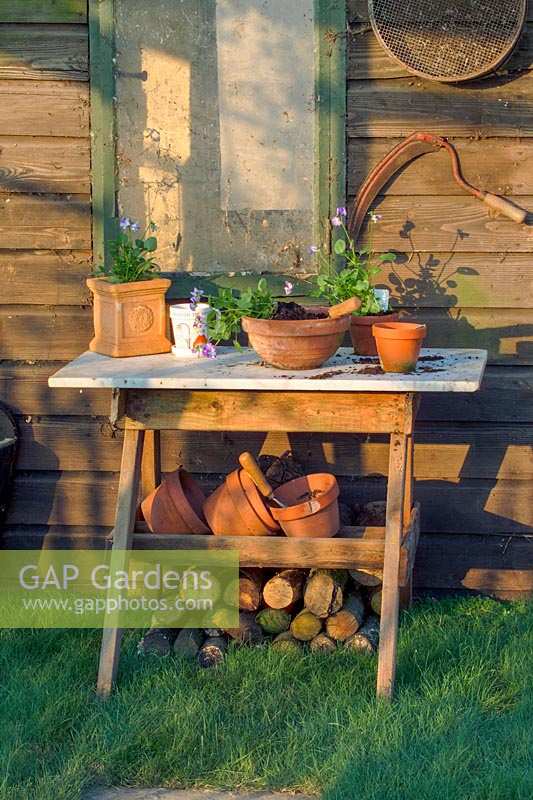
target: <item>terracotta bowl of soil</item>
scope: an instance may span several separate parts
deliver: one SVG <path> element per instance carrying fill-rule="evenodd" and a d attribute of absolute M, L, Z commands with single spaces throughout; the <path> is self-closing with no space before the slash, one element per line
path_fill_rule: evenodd
<path fill-rule="evenodd" d="M 203 507 L 206 498 L 199 485 L 186 470 L 180 468 L 174 472 L 168 474 L 159 487 L 144 499 L 141 505 L 142 513 L 150 531 L 159 534 L 210 534 L 203 512 Z"/>
<path fill-rule="evenodd" d="M 354 354 L 364 356 L 372 356 L 376 357 L 378 354 L 375 340 L 372 331 L 373 325 L 383 322 L 397 322 L 400 318 L 399 313 L 392 312 L 379 315 L 374 315 L 362 316 L 352 315 L 350 325 L 350 332 L 352 343 L 354 350 Z"/>
<path fill-rule="evenodd" d="M 305 308 L 295 303 L 280 303 L 278 307 L 277 318 L 269 320 L 246 317 L 242 318 L 242 328 L 248 335 L 250 345 L 265 362 L 274 367 L 290 370 L 304 370 L 318 368 L 333 355 L 341 344 L 344 334 L 350 326 L 350 314 L 335 319 L 329 318 L 327 308 L 319 307 Z"/>
<path fill-rule="evenodd" d="M 259 502 L 255 505 L 246 493 L 241 482 L 238 469 L 227 475 L 225 482 L 212 493 L 204 504 L 203 510 L 206 518 L 214 534 L 222 536 L 264 536 L 275 535 L 279 528 L 268 512 L 264 502 L 258 492 L 256 497 Z M 261 509 L 261 515 L 257 512 Z M 268 524 L 265 523 L 266 516 Z"/>
<path fill-rule="evenodd" d="M 276 489 L 274 496 L 288 506 L 284 508 L 280 508 L 272 504 L 270 508 L 272 515 L 279 523 L 287 536 L 298 538 L 327 538 L 335 536 L 340 528 L 340 520 L 338 500 L 339 494 L 339 487 L 336 479 L 333 475 L 325 473 L 317 473 L 293 480 Z"/>

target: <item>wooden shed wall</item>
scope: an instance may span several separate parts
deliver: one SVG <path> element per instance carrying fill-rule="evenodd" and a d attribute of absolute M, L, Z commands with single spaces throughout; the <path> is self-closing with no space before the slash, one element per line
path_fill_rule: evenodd
<path fill-rule="evenodd" d="M 49 531 L 76 543 L 105 534 L 112 524 L 121 442 L 108 425 L 108 393 L 47 389 L 47 377 L 63 363 L 86 349 L 93 327 L 84 281 L 91 260 L 89 151 L 88 40 L 85 0 L 0 1 L 0 201 L 3 207 L 0 258 L 1 285 L 0 394 L 16 411 L 22 437 L 15 488 L 3 541 L 10 545 L 38 545 Z M 431 398 L 422 405 L 416 457 L 417 493 L 423 505 L 423 535 L 417 565 L 416 586 L 430 590 L 470 588 L 509 593 L 533 590 L 533 560 L 531 556 L 533 455 L 533 356 L 532 229 L 490 217 L 478 202 L 462 195 L 450 179 L 448 164 L 442 155 L 423 157 L 388 188 L 378 207 L 384 217 L 375 246 L 407 252 L 389 281 L 412 311 L 430 324 L 431 344 L 488 347 L 491 365 L 481 394 Z M 375 161 L 412 129 L 426 129 L 453 137 L 462 154 L 465 174 L 487 188 L 511 195 L 533 208 L 533 112 L 533 73 L 528 72 L 533 51 L 526 36 L 512 64 L 523 71 L 465 87 L 444 87 L 409 77 L 382 53 L 364 19 L 365 3 L 349 1 L 351 33 L 348 39 L 348 175 L 351 195 Z M 280 453 L 290 445 L 314 469 L 326 466 L 341 476 L 344 487 L 356 501 L 382 496 L 386 469 L 386 442 L 344 437 L 253 436 L 196 434 L 164 437 L 164 467 L 169 470 L 181 461 L 209 486 L 234 467 L 236 454 L 245 446 Z"/>
<path fill-rule="evenodd" d="M 402 253 L 395 268 L 382 273 L 398 300 L 416 318 L 429 324 L 429 345 L 487 348 L 490 364 L 481 394 L 423 400 L 416 468 L 420 498 L 426 501 L 423 524 L 425 534 L 415 576 L 419 586 L 437 588 L 461 586 L 508 591 L 533 588 L 533 546 L 528 538 L 533 524 L 532 480 L 533 474 L 532 380 L 533 376 L 533 231 L 530 220 L 522 227 L 489 213 L 481 203 L 463 193 L 453 180 L 448 157 L 444 152 L 421 157 L 388 186 L 374 207 L 384 217 L 375 230 L 375 249 L 394 249 Z M 376 40 L 368 21 L 366 0 L 348 0 L 348 191 L 352 197 L 371 167 L 408 134 L 418 129 L 449 137 L 459 150 L 466 178 L 489 191 L 514 197 L 517 202 L 533 210 L 533 69 L 532 9 L 519 47 L 499 75 L 478 82 L 454 86 L 420 80 L 389 58 Z"/>

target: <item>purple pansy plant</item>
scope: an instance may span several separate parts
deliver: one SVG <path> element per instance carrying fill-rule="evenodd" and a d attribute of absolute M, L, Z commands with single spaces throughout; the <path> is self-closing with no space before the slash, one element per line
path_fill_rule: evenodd
<path fill-rule="evenodd" d="M 203 294 L 202 290 L 198 288 L 194 287 L 190 293 L 190 307 L 191 311 L 195 311 L 197 306 L 201 301 Z"/>
<path fill-rule="evenodd" d="M 209 342 L 202 346 L 200 353 L 203 357 L 211 359 L 216 358 L 217 354 L 216 348 L 214 344 Z"/>
<path fill-rule="evenodd" d="M 198 337 L 201 342 L 194 349 L 203 357 L 211 359 L 216 358 L 217 354 L 216 348 L 214 344 L 208 340 L 207 331 L 207 324 L 205 314 L 198 312 L 198 307 L 204 294 L 201 289 L 194 287 L 190 293 L 190 298 L 189 307 L 192 312 L 196 312 L 193 322 L 193 329 L 198 333 Z"/>

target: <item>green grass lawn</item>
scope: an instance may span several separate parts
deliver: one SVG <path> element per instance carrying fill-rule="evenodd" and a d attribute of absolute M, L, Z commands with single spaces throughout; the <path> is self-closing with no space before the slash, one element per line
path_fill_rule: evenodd
<path fill-rule="evenodd" d="M 420 604 L 403 617 L 399 650 L 398 699 L 393 706 L 375 702 L 374 693 L 376 660 L 354 653 L 293 655 L 265 649 L 234 649 L 221 669 L 204 671 L 175 659 L 140 658 L 135 654 L 139 633 L 129 633 L 125 638 L 118 691 L 105 705 L 93 693 L 100 636 L 92 631 L 5 631 L 0 634 L 1 715 L 0 742 L 0 800 L 72 800 L 93 783 L 144 786 L 295 789 L 348 800 L 516 800 L 533 798 L 533 606 L 470 598 Z"/>

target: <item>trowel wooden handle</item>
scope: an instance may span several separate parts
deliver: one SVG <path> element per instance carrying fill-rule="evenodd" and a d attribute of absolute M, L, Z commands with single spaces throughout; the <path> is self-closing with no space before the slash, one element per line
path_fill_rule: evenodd
<path fill-rule="evenodd" d="M 328 311 L 329 317 L 335 319 L 352 313 L 358 310 L 361 306 L 361 300 L 356 297 L 352 297 L 342 303 L 330 307 Z"/>
<path fill-rule="evenodd" d="M 520 224 L 525 222 L 528 212 L 524 209 L 518 206 L 509 200 L 500 196 L 487 192 L 483 196 L 483 202 L 491 208 L 504 215 L 513 221 Z"/>
<path fill-rule="evenodd" d="M 273 490 L 262 471 L 253 455 L 249 452 L 243 452 L 239 457 L 239 462 L 243 469 L 245 470 L 256 486 L 261 494 L 265 497 L 271 497 Z"/>

